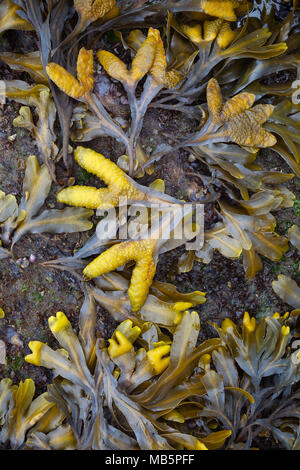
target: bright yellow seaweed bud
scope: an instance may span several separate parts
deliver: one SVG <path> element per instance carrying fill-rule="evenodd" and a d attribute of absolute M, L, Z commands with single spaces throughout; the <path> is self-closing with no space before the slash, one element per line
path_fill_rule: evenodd
<path fill-rule="evenodd" d="M 205 370 L 210 367 L 211 359 L 211 355 L 209 354 L 204 354 L 204 355 L 200 357 L 199 361 L 199 365 Z"/>
<path fill-rule="evenodd" d="M 68 319 L 64 313 L 59 311 L 56 315 L 57 316 L 53 316 L 49 317 L 48 322 L 50 329 L 54 335 L 64 329 L 65 329 L 72 326 L 71 325 Z"/>
<path fill-rule="evenodd" d="M 95 21 L 103 17 L 108 14 L 111 10 L 115 8 L 116 5 L 115 0 L 74 0 L 74 5 L 77 12 L 80 13 L 81 17 L 85 20 Z"/>
<path fill-rule="evenodd" d="M 29 341 L 29 346 L 32 352 L 31 354 L 25 356 L 25 361 L 31 364 L 38 366 L 40 365 L 41 348 L 43 347 L 43 343 L 39 341 L 31 341 L 30 343 Z"/>
<path fill-rule="evenodd" d="M 0 310 L 0 319 L 6 318 L 5 317 L 5 313 L 3 309 L 1 307 Z"/>
<path fill-rule="evenodd" d="M 221 19 L 216 19 L 218 20 L 209 21 L 205 21 L 204 24 L 204 40 L 207 41 L 213 41 L 217 36 L 223 23 L 223 20 Z"/>
<path fill-rule="evenodd" d="M 290 312 L 286 312 L 285 314 L 281 316 L 278 312 L 275 312 L 273 316 L 272 317 L 272 318 L 280 320 L 279 319 L 287 320 L 285 319 L 289 318 L 290 314 Z"/>
<path fill-rule="evenodd" d="M 202 41 L 202 24 L 188 25 L 185 24 L 181 26 L 181 30 L 188 38 L 189 39 L 196 44 L 200 44 Z"/>
<path fill-rule="evenodd" d="M 229 21 L 236 21 L 237 19 L 234 9 L 234 2 L 230 0 L 203 0 L 201 3 L 203 10 L 207 15 L 222 18 Z"/>
<path fill-rule="evenodd" d="M 222 110 L 223 106 L 223 100 L 221 92 L 220 87 L 217 80 L 214 79 L 209 81 L 207 88 L 207 104 L 210 111 L 213 117 L 213 121 L 214 123 L 218 123 L 220 119 L 220 114 Z"/>
<path fill-rule="evenodd" d="M 186 442 L 185 447 L 189 450 L 200 450 L 198 451 L 204 450 L 208 450 L 208 449 L 205 444 L 198 439 L 197 440 L 196 445 L 190 445 L 187 443 Z"/>
<path fill-rule="evenodd" d="M 245 312 L 243 319 L 243 324 L 245 328 L 246 328 L 249 333 L 254 332 L 256 328 L 256 321 L 254 317 L 252 319 L 250 316 L 248 312 Z"/>
<path fill-rule="evenodd" d="M 130 76 L 129 72 L 125 63 L 111 52 L 103 50 L 99 50 L 97 53 L 97 57 L 99 62 L 107 73 L 109 75 L 116 80 L 121 81 L 130 82 Z"/>
<path fill-rule="evenodd" d="M 227 333 L 229 329 L 235 329 L 236 327 L 235 323 L 234 323 L 231 319 L 227 318 L 223 320 L 222 325 L 222 330 L 226 333 Z"/>
<path fill-rule="evenodd" d="M 156 50 L 157 41 L 156 40 L 152 33 L 152 28 L 150 28 L 147 37 L 138 50 L 132 62 L 131 70 L 128 70 L 125 63 L 113 54 L 107 51 L 101 50 L 97 52 L 97 55 L 99 62 L 107 73 L 109 76 L 130 86 L 134 86 L 140 79 L 144 77 L 151 68 L 153 63 Z"/>
<path fill-rule="evenodd" d="M 174 306 L 173 307 L 176 313 L 175 319 L 174 321 L 174 325 L 178 325 L 181 321 L 184 310 L 185 311 L 193 307 L 193 304 L 189 302 L 175 302 Z"/>
<path fill-rule="evenodd" d="M 134 326 L 131 320 L 128 319 L 124 321 L 117 327 L 116 331 L 118 331 L 122 333 L 131 343 L 134 343 L 141 333 L 141 329 L 137 326 L 132 327 Z"/>
<path fill-rule="evenodd" d="M 146 355 L 148 360 L 152 367 L 156 375 L 160 374 L 168 367 L 170 360 L 170 356 L 167 355 L 170 353 L 171 346 L 169 345 L 163 345 L 148 351 Z"/>
<path fill-rule="evenodd" d="M 156 267 L 153 258 L 153 250 L 157 240 L 146 239 L 148 240 L 129 241 L 114 245 L 100 255 L 87 265 L 83 271 L 84 276 L 89 279 L 96 277 L 114 270 L 124 265 L 129 261 L 135 261 L 136 264 L 133 270 L 130 285 L 128 292 L 133 313 L 139 311 L 146 301 L 151 284 L 156 271 Z"/>
<path fill-rule="evenodd" d="M 152 27 L 149 30 L 147 39 L 143 42 L 141 46 L 138 50 L 132 62 L 131 71 L 131 76 L 134 81 L 139 81 L 151 68 L 153 64 L 154 59 L 156 55 L 157 43 L 156 38 L 151 33 Z"/>
<path fill-rule="evenodd" d="M 172 88 L 174 87 L 182 80 L 183 76 L 180 72 L 174 69 L 167 71 L 167 64 L 165 52 L 162 40 L 159 31 L 150 27 L 148 35 L 154 38 L 156 42 L 156 49 L 154 57 L 153 64 L 149 72 L 158 84 L 165 87 Z"/>
<path fill-rule="evenodd" d="M 158 30 L 150 28 L 149 33 L 154 39 L 156 43 L 156 49 L 153 64 L 150 70 L 151 74 L 159 84 L 164 84 L 166 68 L 167 68 L 167 64 L 164 47 Z"/>
<path fill-rule="evenodd" d="M 224 49 L 230 45 L 235 38 L 236 36 L 235 32 L 231 29 L 230 25 L 228 22 L 224 22 L 221 27 L 217 37 L 217 42 L 218 46 L 222 49 Z"/>
<path fill-rule="evenodd" d="M 78 55 L 77 62 L 77 79 L 61 66 L 52 62 L 47 65 L 46 70 L 49 77 L 58 87 L 68 95 L 75 99 L 80 99 L 89 94 L 93 88 L 94 84 L 93 69 L 93 54 L 92 50 L 86 50 L 85 48 L 81 48 Z"/>
<path fill-rule="evenodd" d="M 84 48 L 84 47 L 80 49 L 77 60 L 77 76 L 79 81 L 82 85 L 86 91 L 91 91 L 94 86 L 94 73 L 93 69 L 94 65 L 93 56 L 93 50 L 88 50 Z"/>
<path fill-rule="evenodd" d="M 124 334 L 119 331 L 116 330 L 113 338 L 108 340 L 109 341 L 109 345 L 108 350 L 109 355 L 112 359 L 120 356 L 130 351 L 133 347 L 132 343 L 128 340 Z"/>
<path fill-rule="evenodd" d="M 174 69 L 170 69 L 172 70 L 167 71 L 165 75 L 164 84 L 167 88 L 173 88 L 177 86 L 182 80 L 184 76 L 181 72 Z"/>
<path fill-rule="evenodd" d="M 141 200 L 145 199 L 146 195 L 133 186 L 128 179 L 126 174 L 114 163 L 103 155 L 89 149 L 80 146 L 75 149 L 74 154 L 75 159 L 82 168 L 98 177 L 106 183 L 108 187 L 99 189 L 87 186 L 71 186 L 60 191 L 57 195 L 57 201 L 77 207 L 84 207 L 92 209 L 102 208 L 103 209 L 118 206 L 120 198 L 123 196 L 130 200 Z"/>
<path fill-rule="evenodd" d="M 281 334 L 284 336 L 288 336 L 290 333 L 290 328 L 289 326 L 285 326 L 283 325 L 281 329 Z"/>
<path fill-rule="evenodd" d="M 84 87 L 80 84 L 78 80 L 62 67 L 55 63 L 50 63 L 46 66 L 46 70 L 49 77 L 62 91 L 74 99 L 78 99 L 82 97 L 84 93 Z"/>
<path fill-rule="evenodd" d="M 172 410 L 172 411 L 164 415 L 163 418 L 166 420 L 180 423 L 184 423 L 185 421 L 184 417 L 181 413 L 176 410 Z"/>
<path fill-rule="evenodd" d="M 256 99 L 255 95 L 251 93 L 243 92 L 231 98 L 226 102 L 222 108 L 222 112 L 220 114 L 220 118 L 225 121 L 230 120 L 232 116 L 236 115 L 243 111 L 250 109 L 253 105 Z"/>
<path fill-rule="evenodd" d="M 261 104 L 251 107 L 255 99 L 255 95 L 247 93 L 241 93 L 230 99 L 223 105 L 221 90 L 219 85 L 216 79 L 213 78 L 209 80 L 207 87 L 207 102 L 209 110 L 212 115 L 214 124 L 219 126 L 220 130 L 220 136 L 225 137 L 241 146 L 256 148 L 263 148 L 275 145 L 277 141 L 276 137 L 261 126 L 268 120 L 274 109 L 274 106 L 267 104 Z"/>

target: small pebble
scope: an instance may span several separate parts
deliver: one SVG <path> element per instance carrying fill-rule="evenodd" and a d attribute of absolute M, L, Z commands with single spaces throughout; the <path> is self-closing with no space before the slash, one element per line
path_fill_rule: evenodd
<path fill-rule="evenodd" d="M 19 335 L 17 334 L 13 336 L 12 336 L 10 340 L 10 343 L 18 347 L 23 348 L 24 346 L 23 341 L 21 340 Z"/>
<path fill-rule="evenodd" d="M 16 264 L 20 266 L 20 267 L 24 269 L 28 267 L 29 265 L 29 260 L 26 258 L 19 258 L 16 262 Z"/>
<path fill-rule="evenodd" d="M 33 254 L 31 254 L 29 258 L 29 262 L 32 263 L 34 263 L 36 260 L 36 256 Z"/>

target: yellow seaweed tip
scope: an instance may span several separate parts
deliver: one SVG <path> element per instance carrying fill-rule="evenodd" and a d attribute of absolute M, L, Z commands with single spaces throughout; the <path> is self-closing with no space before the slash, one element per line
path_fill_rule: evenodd
<path fill-rule="evenodd" d="M 204 443 L 199 440 L 197 440 L 197 444 L 196 445 L 195 450 L 208 450 L 208 449 Z"/>
<path fill-rule="evenodd" d="M 178 325 L 181 321 L 183 312 L 193 307 L 193 304 L 189 302 L 175 302 L 174 306 L 173 307 L 176 313 L 174 321 L 174 325 Z"/>
<path fill-rule="evenodd" d="M 164 345 L 153 349 L 147 352 L 147 356 L 148 360 L 152 367 L 156 375 L 160 374 L 168 367 L 170 360 L 170 356 L 166 356 L 169 354 L 171 347 L 170 345 Z"/>
<path fill-rule="evenodd" d="M 231 329 L 235 328 L 235 325 L 233 321 L 232 323 L 232 320 L 228 318 L 226 318 L 222 323 L 222 329 L 226 334 L 228 330 Z"/>
<path fill-rule="evenodd" d="M 49 327 L 53 334 L 57 333 L 63 329 L 67 329 L 66 328 L 71 325 L 69 321 L 64 313 L 59 311 L 60 312 L 57 312 L 56 316 L 51 316 L 48 320 Z"/>
<path fill-rule="evenodd" d="M 201 356 L 199 361 L 204 368 L 205 368 L 210 365 L 211 361 L 211 355 L 207 353 L 202 356 Z"/>
<path fill-rule="evenodd" d="M 31 349 L 32 353 L 26 356 L 25 357 L 25 361 L 31 364 L 38 366 L 40 365 L 40 361 L 41 349 L 43 345 L 43 343 L 39 341 L 33 341 L 29 342 L 29 348 Z"/>
<path fill-rule="evenodd" d="M 0 319 L 3 319 L 5 317 L 5 313 L 3 309 L 1 307 L 0 310 Z"/>
<path fill-rule="evenodd" d="M 137 326 L 133 327 L 133 323 L 129 318 L 121 323 L 116 331 L 120 332 L 133 344 L 139 336 L 141 333 L 141 328 Z"/>
<path fill-rule="evenodd" d="M 290 328 L 289 326 L 285 326 L 283 325 L 281 329 L 281 334 L 284 336 L 288 336 L 290 333 Z"/>
<path fill-rule="evenodd" d="M 246 328 L 248 332 L 254 332 L 256 328 L 256 321 L 254 317 L 252 318 L 250 318 L 250 316 L 248 312 L 245 312 L 243 320 L 243 324 L 245 328 Z"/>
<path fill-rule="evenodd" d="M 184 423 L 185 421 L 184 417 L 181 413 L 176 410 L 172 410 L 172 411 L 164 415 L 163 418 L 166 420 L 180 423 Z"/>
<path fill-rule="evenodd" d="M 108 353 L 111 359 L 118 357 L 130 351 L 133 347 L 132 343 L 128 340 L 124 334 L 117 330 L 116 330 L 114 334 L 114 338 L 108 340 L 109 342 Z"/>

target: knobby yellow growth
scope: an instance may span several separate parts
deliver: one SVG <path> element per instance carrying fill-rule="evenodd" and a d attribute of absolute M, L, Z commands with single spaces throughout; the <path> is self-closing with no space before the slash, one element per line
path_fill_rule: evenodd
<path fill-rule="evenodd" d="M 156 42 L 156 49 L 153 64 L 149 72 L 159 85 L 169 88 L 173 88 L 181 81 L 183 77 L 182 73 L 175 69 L 167 70 L 167 64 L 165 52 L 162 40 L 159 31 L 150 27 L 149 34 L 155 38 Z"/>
<path fill-rule="evenodd" d="M 203 22 L 203 24 L 197 24 L 193 23 L 180 25 L 173 19 L 174 24 L 178 30 L 179 30 L 191 41 L 199 47 L 203 47 L 203 43 L 210 42 L 215 40 L 220 48 L 224 49 L 229 46 L 236 37 L 237 33 L 232 30 L 229 22 L 222 20 L 224 19 L 208 20 Z"/>
<path fill-rule="evenodd" d="M 221 27 L 217 37 L 217 43 L 221 49 L 224 49 L 230 45 L 235 38 L 236 36 L 236 32 L 234 32 L 231 28 L 229 23 L 228 22 L 224 22 Z"/>
<path fill-rule="evenodd" d="M 113 359 L 129 352 L 133 347 L 132 343 L 119 331 L 115 331 L 114 338 L 108 340 L 109 342 L 108 352 L 111 358 Z"/>
<path fill-rule="evenodd" d="M 29 346 L 32 352 L 32 353 L 26 356 L 25 359 L 28 363 L 30 363 L 34 365 L 40 366 L 41 361 L 40 360 L 41 354 L 41 350 L 43 346 L 43 343 L 39 341 L 31 341 L 30 343 L 29 341 Z"/>
<path fill-rule="evenodd" d="M 137 82 L 149 72 L 159 85 L 170 88 L 174 87 L 182 80 L 183 76 L 180 72 L 173 69 L 167 72 L 167 64 L 163 44 L 158 30 L 153 28 L 149 28 L 147 37 L 138 50 L 132 62 L 131 69 L 128 71 L 126 64 L 113 54 L 104 50 L 97 51 L 97 56 L 100 63 L 108 74 L 113 78 L 131 87 L 135 86 Z"/>
<path fill-rule="evenodd" d="M 84 20 L 96 21 L 97 20 L 104 17 L 112 11 L 118 10 L 115 0 L 74 0 L 74 4 L 75 8 Z"/>
<path fill-rule="evenodd" d="M 108 352 L 110 357 L 113 359 L 118 357 L 124 354 L 126 354 L 133 349 L 133 344 L 139 336 L 142 330 L 137 326 L 133 327 L 132 321 L 128 319 L 123 322 L 118 326 L 109 342 Z"/>
<path fill-rule="evenodd" d="M 114 270 L 124 265 L 129 261 L 133 261 L 136 263 L 133 270 L 128 294 L 131 304 L 132 311 L 135 312 L 139 311 L 146 301 L 151 284 L 155 274 L 156 268 L 153 258 L 153 251 L 157 240 L 146 239 L 148 240 L 140 240 L 124 242 L 113 246 L 100 255 L 87 265 L 83 272 L 86 278 L 91 279 Z"/>
<path fill-rule="evenodd" d="M 55 318 L 55 316 L 51 316 L 48 320 L 49 327 L 53 334 L 59 333 L 61 330 L 65 330 L 67 328 L 72 326 L 64 313 L 59 311 L 59 313 L 58 311 Z"/>
<path fill-rule="evenodd" d="M 228 137 L 232 141 L 242 146 L 254 148 L 263 148 L 275 145 L 277 141 L 275 136 L 266 130 L 261 126 L 268 120 L 274 109 L 273 105 L 268 104 L 262 104 L 252 107 L 255 100 L 255 95 L 248 93 L 241 93 L 230 99 L 223 105 L 223 101 L 220 87 L 216 79 L 212 78 L 209 82 L 207 88 L 207 104 L 212 116 L 213 123 L 221 127 L 221 135 Z"/>
<path fill-rule="evenodd" d="M 61 90 L 74 99 L 81 99 L 92 91 L 94 85 L 93 64 L 93 54 L 92 50 L 86 50 L 85 48 L 81 48 L 78 55 L 77 62 L 77 79 L 61 66 L 55 63 L 49 63 L 46 68 L 49 77 Z"/>
<path fill-rule="evenodd" d="M 97 189 L 93 187 L 85 186 L 75 186 L 69 187 L 60 191 L 57 196 L 57 201 L 77 207 L 84 207 L 92 209 L 100 208 L 105 209 L 119 205 L 120 197 L 125 197 L 130 200 L 144 200 L 146 195 L 132 185 L 124 172 L 114 163 L 100 154 L 90 149 L 78 146 L 74 152 L 75 159 L 82 168 L 98 177 L 106 183 L 108 187 Z"/>
<path fill-rule="evenodd" d="M 243 320 L 243 325 L 246 330 L 250 333 L 254 332 L 256 328 L 256 321 L 254 317 L 251 318 L 248 312 L 245 312 Z"/>
<path fill-rule="evenodd" d="M 123 61 L 122 61 L 113 54 L 107 51 L 101 50 L 97 52 L 97 56 L 100 63 L 108 74 L 113 78 L 127 84 L 127 85 L 132 86 L 147 74 L 153 63 L 156 50 L 156 39 L 151 32 L 153 28 L 150 28 L 146 39 L 138 50 L 132 62 L 131 68 L 129 71 Z"/>
<path fill-rule="evenodd" d="M 157 347 L 148 351 L 147 354 L 147 358 L 152 367 L 155 374 L 158 375 L 162 373 L 168 366 L 170 362 L 170 357 L 169 355 L 171 347 L 169 344 L 165 344 Z"/>
<path fill-rule="evenodd" d="M 249 8 L 247 0 L 199 0 L 199 5 L 203 10 L 199 12 L 194 12 L 191 14 L 193 18 L 198 19 L 203 19 L 209 17 L 214 17 L 222 19 L 229 21 L 236 21 L 238 16 L 246 14 Z"/>
<path fill-rule="evenodd" d="M 210 0 L 205 0 L 201 2 L 204 13 L 205 13 L 210 16 L 220 17 L 229 21 L 236 21 L 237 17 L 234 10 L 236 2 L 228 0 L 229 1 L 222 1 L 216 0 L 218 1 Z"/>

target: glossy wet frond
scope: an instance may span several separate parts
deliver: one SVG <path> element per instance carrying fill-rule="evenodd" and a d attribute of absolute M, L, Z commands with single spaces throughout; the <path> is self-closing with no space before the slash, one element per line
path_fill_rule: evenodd
<path fill-rule="evenodd" d="M 14 73 L 25 73 L 20 80 L 0 80 L 0 102 L 10 99 L 21 105 L 12 125 L 30 132 L 37 146 L 38 156 L 27 156 L 22 195 L 0 192 L 0 259 L 13 258 L 14 246 L 25 234 L 88 232 L 96 219 L 95 231 L 58 259 L 41 262 L 43 268 L 66 269 L 80 282 L 85 296 L 78 319 L 71 322 L 61 310 L 48 318 L 48 325 L 59 347 L 37 340 L 29 341 L 30 354 L 24 359 L 31 365 L 52 370 L 52 380 L 45 393 L 37 396 L 32 378 L 15 385 L 7 378 L 0 380 L 0 444 L 13 449 L 74 450 L 250 450 L 268 441 L 286 449 L 300 449 L 299 390 L 300 369 L 299 336 L 300 291 L 298 275 L 281 272 L 271 285 L 276 295 L 295 310 L 262 318 L 245 313 L 240 323 L 232 320 L 241 314 L 238 310 L 219 324 L 211 323 L 218 336 L 207 338 L 207 327 L 199 339 L 201 307 L 207 296 L 202 290 L 190 291 L 182 281 L 182 292 L 171 284 L 154 279 L 161 255 L 186 245 L 179 253 L 178 273 L 186 273 L 194 269 L 194 262 L 210 263 L 216 251 L 230 260 L 240 260 L 249 283 L 263 267 L 263 259 L 279 263 L 283 256 L 296 256 L 300 249 L 300 230 L 297 224 L 298 195 L 291 192 L 290 180 L 300 176 L 299 31 L 297 2 L 230 0 L 168 0 L 160 2 L 101 0 L 47 1 L 3 0 L 0 5 L 0 32 L 4 45 L 11 42 L 10 29 L 21 30 L 26 50 L 27 31 L 34 31 L 31 52 L 0 52 L 0 58 Z M 73 159 L 85 171 L 101 180 L 98 186 L 74 184 Z M 103 308 L 115 324 L 107 339 L 97 328 L 99 308 Z M 163 174 L 168 165 L 159 165 L 162 157 L 174 163 L 178 199 L 167 194 L 174 183 Z M 58 183 L 57 202 L 74 207 L 44 209 L 53 182 Z M 292 223 L 286 231 L 277 223 L 284 211 L 295 207 Z M 195 206 L 204 206 L 203 227 L 195 222 Z M 292 169 L 288 174 L 280 159 L 273 164 L 273 156 L 266 152 L 275 152 Z M 91 142 L 90 148 L 69 146 L 70 137 L 74 142 Z M 190 250 L 186 243 L 195 240 L 202 243 Z M 146 176 L 147 187 L 134 180 Z M 177 236 L 176 231 L 183 226 L 188 232 Z M 204 317 L 210 316 L 208 303 Z"/>

